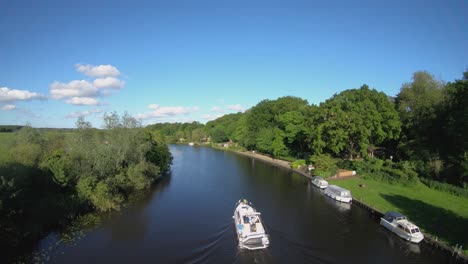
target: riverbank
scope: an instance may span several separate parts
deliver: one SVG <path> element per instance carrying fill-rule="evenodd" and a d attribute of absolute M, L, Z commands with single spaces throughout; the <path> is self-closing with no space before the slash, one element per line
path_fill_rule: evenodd
<path fill-rule="evenodd" d="M 285 168 L 290 169 L 303 176 L 310 179 L 312 178 L 311 175 L 306 172 L 302 171 L 298 169 L 293 169 L 291 166 L 291 162 L 285 161 L 286 160 L 276 159 L 256 152 L 248 151 L 239 151 L 229 150 L 236 153 L 246 156 L 261 160 L 269 163 L 273 165 Z"/>
<path fill-rule="evenodd" d="M 425 238 L 424 242 L 434 247 L 442 250 L 453 256 L 454 260 L 461 263 L 468 263 L 467 250 L 468 244 L 463 235 L 468 233 L 468 212 L 465 208 L 464 198 L 431 189 L 421 183 L 415 187 L 408 187 L 388 184 L 386 183 L 366 180 L 358 178 L 352 178 L 348 179 L 328 179 L 335 184 L 351 190 L 356 205 L 361 207 L 367 210 L 378 219 L 386 211 L 392 210 L 402 212 L 415 221 L 423 230 L 425 234 Z M 276 166 L 290 169 L 310 179 L 310 175 L 303 171 L 291 168 L 291 163 L 287 161 L 273 158 L 256 152 L 244 151 L 230 151 L 246 156 L 264 161 Z M 462 215 L 457 215 L 452 211 L 461 212 Z M 360 184 L 365 184 L 365 188 L 359 187 Z"/>

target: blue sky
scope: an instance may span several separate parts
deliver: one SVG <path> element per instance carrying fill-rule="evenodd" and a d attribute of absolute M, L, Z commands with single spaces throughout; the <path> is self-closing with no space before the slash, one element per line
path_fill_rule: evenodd
<path fill-rule="evenodd" d="M 78 115 L 82 115 L 96 127 L 101 127 L 102 114 L 113 111 L 125 112 L 142 119 L 143 123 L 199 121 L 203 123 L 220 115 L 245 110 L 262 100 L 291 95 L 306 99 L 311 103 L 318 104 L 343 90 L 360 87 L 364 83 L 391 96 L 397 95 L 403 83 L 411 81 L 412 74 L 419 70 L 427 70 L 437 78 L 446 81 L 459 79 L 468 66 L 468 2 L 464 0 L 442 1 L 223 1 L 14 1 L 3 0 L 0 4 L 0 124 L 24 124 L 29 121 L 34 127 L 73 127 Z"/>

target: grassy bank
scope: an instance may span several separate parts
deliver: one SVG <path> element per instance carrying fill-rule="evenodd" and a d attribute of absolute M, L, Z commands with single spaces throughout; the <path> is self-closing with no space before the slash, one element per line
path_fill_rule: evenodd
<path fill-rule="evenodd" d="M 353 196 L 363 202 L 381 211 L 385 212 L 391 210 L 400 212 L 406 215 L 409 219 L 413 221 L 426 233 L 452 246 L 458 245 L 462 244 L 464 255 L 468 254 L 468 220 L 468 198 L 457 196 L 429 188 L 423 184 L 419 184 L 410 187 L 394 184 L 390 184 L 373 180 L 352 178 L 344 180 L 332 180 L 329 182 L 351 190 Z M 359 187 L 360 184 L 365 184 L 365 187 Z"/>

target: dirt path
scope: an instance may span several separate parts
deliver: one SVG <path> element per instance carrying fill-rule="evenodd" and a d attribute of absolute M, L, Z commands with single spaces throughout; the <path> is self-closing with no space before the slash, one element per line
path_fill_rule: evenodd
<path fill-rule="evenodd" d="M 290 169 L 310 179 L 311 177 L 309 174 L 303 171 L 296 169 L 292 169 L 291 164 L 292 163 L 284 160 L 282 160 L 273 158 L 256 152 L 248 151 L 242 151 L 244 152 L 238 151 L 233 151 L 235 152 L 245 156 L 247 156 L 267 162 L 284 168 Z"/>

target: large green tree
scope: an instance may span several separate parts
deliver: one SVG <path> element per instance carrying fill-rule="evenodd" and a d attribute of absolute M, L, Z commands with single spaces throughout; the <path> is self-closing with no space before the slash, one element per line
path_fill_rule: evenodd
<path fill-rule="evenodd" d="M 316 154 L 320 154 L 324 152 L 330 152 L 336 155 L 347 156 L 351 159 L 358 155 L 363 156 L 367 155 L 370 146 L 378 146 L 386 141 L 398 138 L 401 124 L 397 113 L 393 105 L 385 94 L 369 88 L 366 84 L 359 89 L 353 89 L 344 91 L 321 104 L 318 112 L 314 114 L 316 124 L 313 128 L 311 133 L 313 138 L 312 148 Z"/>

